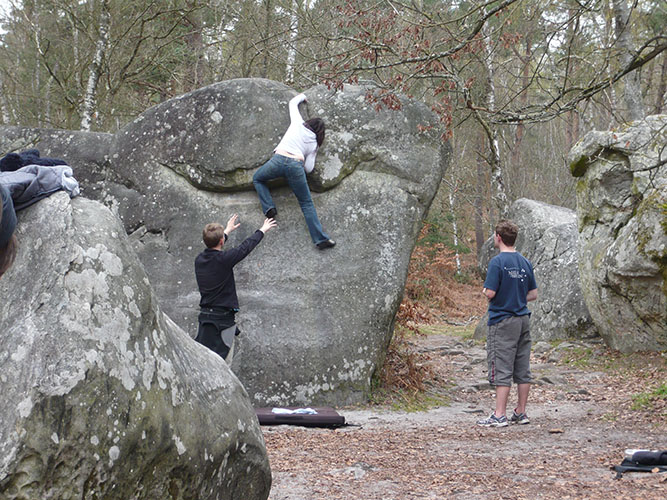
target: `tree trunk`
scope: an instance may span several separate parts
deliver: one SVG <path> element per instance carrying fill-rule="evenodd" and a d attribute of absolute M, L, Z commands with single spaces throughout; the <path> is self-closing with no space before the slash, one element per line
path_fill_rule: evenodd
<path fill-rule="evenodd" d="M 53 125 L 51 113 L 52 107 L 52 88 L 54 79 L 51 75 L 48 79 L 45 89 L 45 101 L 43 121 L 49 126 Z"/>
<path fill-rule="evenodd" d="M 477 180 L 476 185 L 476 191 L 474 204 L 475 214 L 475 231 L 476 253 L 479 258 L 485 239 L 485 232 L 483 222 L 483 203 L 486 180 L 484 173 L 484 163 L 482 157 L 478 155 L 476 161 L 477 171 L 476 176 Z M 480 150 L 484 149 L 484 135 L 480 134 L 481 139 L 480 144 Z"/>
<path fill-rule="evenodd" d="M 578 53 L 580 33 L 579 28 L 580 25 L 576 10 L 573 4 L 568 11 L 568 15 L 573 19 L 577 19 L 577 21 L 570 24 L 567 31 L 568 45 L 569 45 L 567 61 L 568 74 L 573 75 L 578 75 L 580 66 L 577 54 Z M 569 151 L 572 147 L 578 138 L 579 130 L 579 120 L 578 111 L 575 109 L 568 112 L 566 116 L 566 140 L 565 151 Z"/>
<path fill-rule="evenodd" d="M 458 246 L 458 224 L 456 215 L 455 210 L 456 189 L 453 178 L 452 180 L 452 184 L 450 187 L 448 198 L 449 198 L 449 207 L 452 218 L 453 239 L 453 243 L 455 248 L 455 257 L 457 270 L 457 274 L 461 275 L 461 263 L 459 251 Z"/>
<path fill-rule="evenodd" d="M 532 45 L 530 36 L 526 36 L 525 43 L 525 54 L 523 58 L 521 58 L 522 70 L 522 93 L 520 97 L 521 107 L 526 108 L 528 101 L 528 89 L 530 85 L 531 75 L 531 70 L 530 63 L 532 59 Z M 521 146 L 524 135 L 525 127 L 523 123 L 519 122 L 516 126 L 513 149 L 512 147 L 512 165 L 516 168 L 520 168 L 521 154 Z"/>
<path fill-rule="evenodd" d="M 572 148 L 579 137 L 580 120 L 578 111 L 574 110 L 567 113 L 566 134 L 566 151 L 568 151 Z"/>
<path fill-rule="evenodd" d="M 204 62 L 203 22 L 201 18 L 201 13 L 197 11 L 194 3 L 186 5 L 190 11 L 187 15 L 186 18 L 191 27 L 191 31 L 185 38 L 187 44 L 192 53 L 189 73 L 191 84 L 191 88 L 185 89 L 189 91 L 199 88 L 204 80 L 201 75 Z"/>
<path fill-rule="evenodd" d="M 509 210 L 509 204 L 503 177 L 503 169 L 500 152 L 498 134 L 497 129 L 484 119 L 479 112 L 475 112 L 475 116 L 477 120 L 484 129 L 487 136 L 489 148 L 489 154 L 487 160 L 491 168 L 491 182 L 495 189 L 495 193 L 493 197 L 499 213 L 500 217 L 505 218 Z M 484 47 L 485 55 L 484 62 L 486 67 L 488 91 L 487 100 L 487 105 L 489 110 L 494 110 L 496 105 L 495 98 L 495 85 L 494 81 L 495 71 L 493 56 L 492 41 L 489 35 L 489 28 L 487 23 L 482 29 L 484 37 Z"/>
<path fill-rule="evenodd" d="M 32 91 L 34 96 L 37 96 L 41 94 L 41 58 L 42 54 L 41 39 L 40 8 L 39 2 L 34 2 L 34 7 L 33 18 L 35 21 L 35 27 L 34 36 L 36 49 L 34 71 L 32 83 Z M 37 106 L 35 110 L 35 118 L 40 126 L 44 124 L 41 121 L 42 112 L 40 106 Z"/>
<path fill-rule="evenodd" d="M 290 40 L 287 53 L 286 74 L 286 83 L 291 85 L 294 81 L 294 69 L 296 57 L 296 42 L 298 35 L 298 0 L 292 0 L 292 10 L 290 16 Z"/>
<path fill-rule="evenodd" d="M 611 85 L 608 90 L 608 93 L 605 93 L 608 99 L 607 109 L 608 113 L 606 126 L 610 129 L 613 128 L 615 119 L 614 114 L 618 107 L 618 101 L 615 86 Z M 607 51 L 614 44 L 613 25 L 613 16 L 610 11 L 610 15 L 605 16 L 605 33 L 606 45 Z M 611 79 L 612 75 L 612 69 L 610 64 L 606 64 L 606 71 L 607 77 Z"/>
<path fill-rule="evenodd" d="M 661 71 L 660 83 L 657 90 L 656 101 L 655 101 L 653 113 L 658 114 L 662 113 L 665 101 L 665 94 L 667 91 L 667 55 L 663 53 L 663 61 Z"/>
<path fill-rule="evenodd" d="M 86 131 L 90 131 L 91 127 L 92 117 L 95 111 L 97 89 L 102 70 L 102 64 L 107 49 L 111 16 L 109 10 L 108 0 L 102 1 L 99 25 L 99 36 L 96 45 L 96 49 L 89 75 L 86 91 L 83 102 L 82 117 L 80 129 Z"/>
<path fill-rule="evenodd" d="M 73 42 L 72 52 L 73 56 L 73 64 L 74 68 L 79 68 L 79 31 L 71 16 L 67 16 L 70 22 L 70 29 L 72 30 Z"/>
<path fill-rule="evenodd" d="M 6 125 L 11 123 L 10 119 L 9 110 L 9 106 L 6 97 L 6 92 L 3 83 L 2 79 L 2 75 L 0 73 L 0 114 L 2 118 L 2 123 Z"/>
<path fill-rule="evenodd" d="M 269 74 L 270 60 L 269 56 L 270 52 L 269 40 L 270 40 L 271 27 L 273 23 L 273 5 L 271 0 L 264 0 L 265 8 L 265 28 L 263 38 L 264 38 L 263 59 L 261 72 L 262 78 L 269 78 Z"/>
<path fill-rule="evenodd" d="M 612 0 L 615 23 L 616 42 L 620 52 L 620 61 L 622 66 L 626 66 L 632 61 L 635 51 L 631 29 L 629 24 L 630 12 L 627 5 L 626 0 Z M 641 75 L 640 70 L 635 70 L 625 76 L 623 80 L 624 84 L 624 99 L 629 119 L 636 120 L 644 118 L 645 112 L 642 98 L 640 77 Z"/>
<path fill-rule="evenodd" d="M 250 51 L 253 44 L 250 40 L 253 36 L 253 34 L 247 30 L 245 30 L 240 36 L 242 40 L 241 45 L 240 70 L 242 78 L 248 78 L 251 76 L 252 56 Z M 249 1 L 244 1 L 241 8 L 240 15 L 240 20 L 248 20 L 252 19 L 252 10 L 254 7 L 254 3 Z"/>

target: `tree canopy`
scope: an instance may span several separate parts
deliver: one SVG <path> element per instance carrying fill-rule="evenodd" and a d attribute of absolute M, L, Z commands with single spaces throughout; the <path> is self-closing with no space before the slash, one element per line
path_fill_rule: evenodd
<path fill-rule="evenodd" d="M 283 81 L 298 90 L 322 83 L 334 90 L 349 82 L 368 85 L 367 101 L 379 107 L 401 107 L 401 94 L 426 101 L 441 118 L 445 138 L 453 139 L 459 169 L 450 180 L 465 195 L 457 199 L 493 198 L 499 214 L 519 195 L 565 205 L 573 204 L 572 183 L 563 171 L 564 156 L 586 130 L 603 129 L 664 110 L 667 75 L 666 3 L 655 0 L 310 0 L 8 0 L 11 6 L 3 17 L 0 38 L 0 117 L 5 124 L 114 132 L 152 105 L 219 80 L 243 77 L 260 77 Z"/>

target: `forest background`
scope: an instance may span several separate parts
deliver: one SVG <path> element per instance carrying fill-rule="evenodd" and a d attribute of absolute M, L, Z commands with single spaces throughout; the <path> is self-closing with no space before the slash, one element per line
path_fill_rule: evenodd
<path fill-rule="evenodd" d="M 667 81 L 667 3 L 663 0 L 397 0 L 3 0 L 0 13 L 0 122 L 9 125 L 115 132 L 152 105 L 212 83 L 233 78 L 260 77 L 283 82 L 299 91 L 320 83 L 336 91 L 345 83 L 369 84 L 368 102 L 378 107 L 400 108 L 400 93 L 426 102 L 441 119 L 443 136 L 453 147 L 451 162 L 425 224 L 413 260 L 399 319 L 404 322 L 446 321 L 470 325 L 486 308 L 477 291 L 476 255 L 496 221 L 516 198 L 525 197 L 574 209 L 575 183 L 565 159 L 572 145 L 590 130 L 606 130 L 643 116 L 664 112 Z"/>

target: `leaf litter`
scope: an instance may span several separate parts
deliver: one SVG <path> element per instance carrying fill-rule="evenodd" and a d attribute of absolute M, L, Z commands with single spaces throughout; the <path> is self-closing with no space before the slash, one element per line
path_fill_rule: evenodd
<path fill-rule="evenodd" d="M 485 345 L 471 338 L 471 332 L 486 307 L 479 278 L 452 280 L 451 259 L 442 256 L 432 260 L 435 270 L 420 260 L 417 246 L 406 288 L 406 295 L 397 318 L 399 325 L 370 404 L 338 409 L 353 426 L 334 430 L 280 426 L 262 427 L 272 469 L 273 483 L 269 500 L 305 500 L 512 499 L 638 499 L 667 497 L 667 473 L 627 473 L 619 480 L 611 467 L 621 463 L 626 448 L 667 449 L 667 402 L 663 391 L 667 380 L 667 353 L 639 353 L 624 355 L 605 347 L 597 338 L 550 345 L 531 356 L 533 379 L 527 412 L 532 423 L 501 428 L 481 428 L 474 423 L 494 410 L 494 393 L 486 381 Z M 418 290 L 427 281 L 439 291 L 447 290 L 445 300 Z M 514 388 L 508 406 L 509 413 L 516 400 Z"/>

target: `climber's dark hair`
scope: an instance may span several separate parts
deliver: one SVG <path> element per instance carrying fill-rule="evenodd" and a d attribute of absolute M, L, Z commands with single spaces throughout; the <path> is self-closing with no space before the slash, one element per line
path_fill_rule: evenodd
<path fill-rule="evenodd" d="M 321 147 L 325 137 L 325 125 L 324 121 L 320 118 L 313 118 L 308 120 L 304 123 L 307 128 L 315 133 L 318 147 Z"/>

